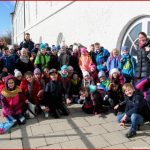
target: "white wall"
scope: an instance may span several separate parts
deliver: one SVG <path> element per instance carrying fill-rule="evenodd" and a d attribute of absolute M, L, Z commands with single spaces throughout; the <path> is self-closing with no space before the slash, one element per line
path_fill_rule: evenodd
<path fill-rule="evenodd" d="M 25 31 L 30 33 L 32 38 L 34 42 L 39 42 L 40 35 L 42 37 L 42 41 L 51 44 L 56 44 L 58 34 L 61 32 L 63 33 L 66 43 L 71 44 L 75 42 L 79 42 L 88 47 L 92 43 L 97 42 L 101 42 L 99 43 L 110 50 L 117 46 L 117 41 L 123 42 L 118 39 L 121 32 L 128 22 L 139 16 L 144 15 L 150 15 L 150 2 L 136 1 L 98 1 L 100 2 L 92 1 L 85 2 L 83 1 L 79 1 L 73 3 L 64 9 L 40 23 L 34 26 L 32 24 L 28 27 L 26 27 Z M 31 23 L 38 23 L 41 19 L 48 16 L 63 6 L 70 2 L 43 2 L 43 6 L 41 1 L 37 2 L 38 9 L 37 14 L 38 18 L 37 22 L 32 21 Z M 21 37 L 18 36 L 17 42 L 18 41 L 22 40 Z M 31 14 L 30 20 L 34 19 Z M 32 1 L 28 3 L 32 6 Z"/>

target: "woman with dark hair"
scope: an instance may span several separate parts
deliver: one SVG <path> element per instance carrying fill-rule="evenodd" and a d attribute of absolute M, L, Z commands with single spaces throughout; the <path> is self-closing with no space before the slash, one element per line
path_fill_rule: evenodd
<path fill-rule="evenodd" d="M 148 39 L 146 33 L 142 32 L 141 32 L 137 35 L 139 35 L 138 37 L 138 41 L 137 56 L 138 63 L 137 63 L 135 72 L 136 80 L 143 79 L 141 78 L 148 77 L 150 74 L 150 68 L 149 70 L 150 66 L 150 39 Z"/>

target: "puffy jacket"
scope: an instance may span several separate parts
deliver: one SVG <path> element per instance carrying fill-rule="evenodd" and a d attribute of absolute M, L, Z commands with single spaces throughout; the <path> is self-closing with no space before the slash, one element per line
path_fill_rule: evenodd
<path fill-rule="evenodd" d="M 148 41 L 147 42 L 142 48 L 138 48 L 137 51 L 137 58 L 138 62 L 136 68 L 136 72 L 135 76 L 138 78 L 142 78 L 147 77 L 150 75 L 150 68 L 149 70 L 150 66 L 150 61 L 147 56 L 150 52 L 145 51 L 144 49 L 145 47 L 150 45 L 150 40 Z"/>

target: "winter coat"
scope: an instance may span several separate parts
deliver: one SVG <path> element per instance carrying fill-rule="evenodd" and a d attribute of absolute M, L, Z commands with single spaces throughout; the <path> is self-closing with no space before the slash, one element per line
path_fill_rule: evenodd
<path fill-rule="evenodd" d="M 29 84 L 27 80 L 26 79 L 22 80 L 22 81 L 20 85 L 20 87 L 23 93 L 28 99 L 31 103 L 36 104 L 42 103 L 41 102 L 39 99 L 38 95 L 39 93 L 42 89 L 42 87 L 40 83 L 35 80 L 33 81 L 32 86 L 32 90 L 31 88 L 32 91 L 30 95 L 29 90 Z"/>
<path fill-rule="evenodd" d="M 141 78 L 148 77 L 150 74 L 150 68 L 149 70 L 150 66 L 150 61 L 148 57 L 147 57 L 149 53 L 150 55 L 150 50 L 149 52 L 145 51 L 145 47 L 150 46 L 150 40 L 148 40 L 146 44 L 141 48 L 138 48 L 136 52 L 137 52 L 137 58 L 138 62 L 136 66 L 135 76 L 138 78 L 143 79 Z"/>
<path fill-rule="evenodd" d="M 5 67 L 10 71 L 8 72 L 13 72 L 15 66 L 15 62 L 13 56 L 13 55 L 6 56 L 4 55 L 0 58 L 1 60 L 3 68 L 4 67 Z"/>
<path fill-rule="evenodd" d="M 128 117 L 132 117 L 130 116 L 134 113 L 142 115 L 143 117 L 147 114 L 144 114 L 145 111 L 144 111 L 146 103 L 145 99 L 144 101 L 144 97 L 142 93 L 143 92 L 137 91 L 139 90 L 136 90 L 131 97 L 125 96 L 124 95 L 125 102 L 126 100 L 126 105 L 125 112 L 127 116 Z"/>
<path fill-rule="evenodd" d="M 136 83 L 135 87 L 137 88 L 135 89 L 141 90 L 139 91 L 143 92 L 144 96 L 145 99 L 149 101 L 150 101 L 150 79 L 146 77 L 147 78 L 144 78 L 137 83 Z"/>
<path fill-rule="evenodd" d="M 90 65 L 93 63 L 91 57 L 88 55 L 81 55 L 79 59 L 79 66 L 82 71 L 83 73 L 83 71 L 87 71 L 90 72 Z"/>
<path fill-rule="evenodd" d="M 49 69 L 50 56 L 46 54 L 47 55 L 40 54 L 38 55 L 37 55 L 34 63 L 36 66 L 42 70 L 44 70 L 45 67 L 48 67 Z"/>
<path fill-rule="evenodd" d="M 119 68 L 121 71 L 123 76 L 126 77 L 132 77 L 130 78 L 134 77 L 135 74 L 136 62 L 135 58 L 129 55 L 121 55 L 121 59 L 119 64 Z"/>
<path fill-rule="evenodd" d="M 10 91 L 5 88 L 3 89 L 1 94 L 2 94 L 2 114 L 5 118 L 6 117 L 10 115 L 12 116 L 21 114 L 23 110 L 23 106 L 25 102 L 26 98 L 21 91 L 19 87 L 16 87 L 15 89 L 16 90 Z"/>
<path fill-rule="evenodd" d="M 107 59 L 107 63 L 106 64 L 108 72 L 109 71 L 114 68 L 118 68 L 120 62 L 121 56 L 120 55 L 116 57 L 111 56 Z"/>
<path fill-rule="evenodd" d="M 67 65 L 68 66 L 70 62 L 70 55 L 67 53 L 65 53 L 61 52 L 58 58 L 58 61 L 60 65 L 60 69 L 63 65 Z"/>
<path fill-rule="evenodd" d="M 109 51 L 106 49 L 105 49 L 102 47 L 100 52 L 98 54 L 96 51 L 95 55 L 95 59 L 98 72 L 101 71 L 106 71 L 107 70 L 107 66 L 105 65 L 104 67 L 103 64 L 106 63 L 107 60 L 110 55 Z"/>
<path fill-rule="evenodd" d="M 34 68 L 33 65 L 29 59 L 28 63 L 26 63 L 20 60 L 20 58 L 18 58 L 16 62 L 16 69 L 18 69 L 24 76 L 24 72 L 25 73 L 28 71 L 32 71 L 32 73 Z"/>
<path fill-rule="evenodd" d="M 22 48 L 28 48 L 30 52 L 31 52 L 31 51 L 34 47 L 34 42 L 30 41 L 32 40 L 27 41 L 25 40 L 21 42 L 19 48 L 20 51 Z"/>

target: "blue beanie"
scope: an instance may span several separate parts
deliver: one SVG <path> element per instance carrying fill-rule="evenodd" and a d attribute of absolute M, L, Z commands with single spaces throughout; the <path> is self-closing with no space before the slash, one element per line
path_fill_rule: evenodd
<path fill-rule="evenodd" d="M 40 49 L 46 49 L 45 45 L 42 43 L 40 45 Z"/>
<path fill-rule="evenodd" d="M 68 68 L 68 66 L 67 65 L 63 65 L 61 68 L 61 72 L 63 70 L 67 70 Z"/>
<path fill-rule="evenodd" d="M 127 46 L 123 46 L 121 49 L 121 51 L 125 51 L 123 50 L 129 51 L 129 47 Z"/>

